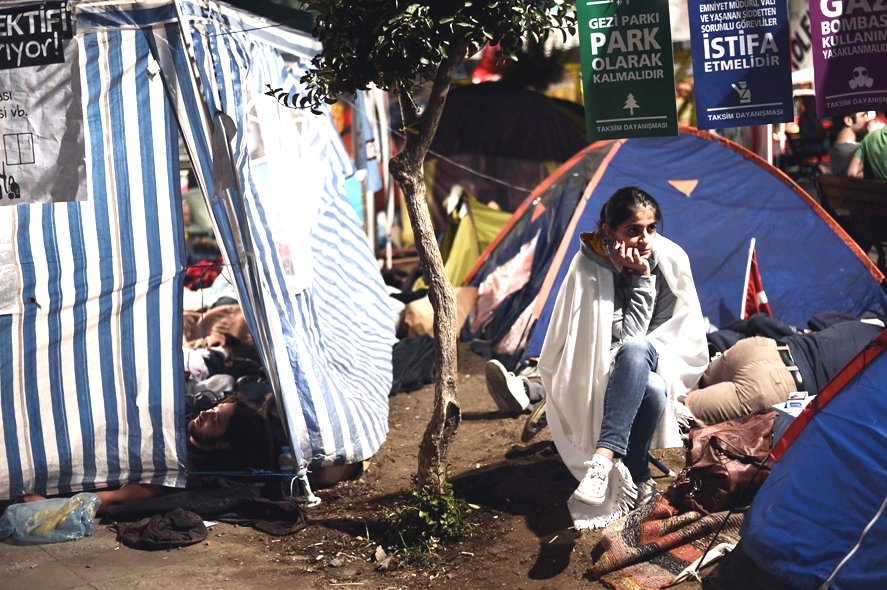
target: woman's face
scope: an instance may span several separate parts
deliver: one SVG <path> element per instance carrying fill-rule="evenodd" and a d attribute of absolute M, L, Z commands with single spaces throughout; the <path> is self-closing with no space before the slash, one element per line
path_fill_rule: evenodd
<path fill-rule="evenodd" d="M 226 433 L 235 407 L 234 403 L 221 403 L 213 408 L 200 412 L 198 416 L 190 421 L 187 427 L 189 436 L 196 442 L 202 445 L 212 445 L 222 440 Z"/>
<path fill-rule="evenodd" d="M 657 222 L 654 208 L 648 206 L 642 206 L 637 209 L 634 214 L 617 227 L 613 228 L 607 224 L 602 225 L 605 233 L 618 244 L 624 243 L 626 251 L 631 248 L 636 248 L 641 258 L 648 259 L 652 252 L 653 243 L 657 234 Z"/>

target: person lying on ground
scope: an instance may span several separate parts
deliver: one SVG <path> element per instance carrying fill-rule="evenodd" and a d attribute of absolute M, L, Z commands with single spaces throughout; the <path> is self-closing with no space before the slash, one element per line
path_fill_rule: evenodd
<path fill-rule="evenodd" d="M 574 474 L 585 473 L 572 497 L 579 502 L 605 511 L 622 503 L 621 487 L 608 485 L 615 458 L 621 459 L 637 489 L 633 502 L 637 506 L 652 497 L 657 489 L 648 465 L 648 452 L 655 439 L 657 445 L 680 446 L 675 397 L 693 387 L 708 363 L 705 327 L 687 255 L 679 246 L 657 233 L 662 220 L 661 208 L 652 196 L 635 186 L 618 189 L 602 207 L 596 230 L 580 235 L 581 244 L 560 287 L 538 363 L 545 395 L 547 420 L 560 455 Z"/>
<path fill-rule="evenodd" d="M 187 422 L 189 468 L 191 472 L 234 472 L 255 469 L 263 470 L 275 468 L 276 460 L 272 452 L 270 428 L 265 417 L 245 399 L 235 393 L 213 408 L 199 412 L 197 416 Z M 97 514 L 101 515 L 111 507 L 123 503 L 149 499 L 178 489 L 150 484 L 130 483 L 115 489 L 101 490 L 95 492 L 101 502 Z M 44 498 L 36 494 L 28 494 L 19 499 L 23 501 L 36 501 Z"/>
<path fill-rule="evenodd" d="M 683 401 L 699 424 L 706 425 L 738 418 L 753 413 L 770 410 L 774 404 L 785 402 L 790 392 L 805 391 L 810 395 L 815 395 L 865 346 L 884 329 L 884 319 L 867 313 L 860 319 L 852 319 L 845 316 L 837 317 L 817 331 L 797 332 L 780 322 L 761 315 L 752 316 L 749 321 L 752 325 L 759 324 L 759 330 L 786 334 L 782 336 L 770 337 L 754 335 L 742 338 L 712 361 L 700 380 L 698 388 L 688 393 Z"/>

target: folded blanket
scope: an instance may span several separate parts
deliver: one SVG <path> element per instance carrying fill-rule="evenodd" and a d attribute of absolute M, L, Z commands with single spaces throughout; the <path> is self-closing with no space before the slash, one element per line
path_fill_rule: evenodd
<path fill-rule="evenodd" d="M 738 543 L 743 513 L 731 514 L 724 525 L 726 511 L 704 516 L 697 512 L 686 512 L 681 514 L 662 496 L 658 496 L 655 500 L 607 526 L 604 530 L 595 554 L 602 553 L 592 567 L 591 574 L 603 584 L 616 590 L 637 590 L 644 589 L 657 590 L 672 583 L 676 575 L 691 563 L 702 556 L 719 527 L 724 524 L 716 542 Z"/>

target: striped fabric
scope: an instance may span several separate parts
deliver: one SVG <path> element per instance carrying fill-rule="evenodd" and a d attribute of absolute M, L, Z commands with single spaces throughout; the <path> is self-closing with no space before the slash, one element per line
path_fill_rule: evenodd
<path fill-rule="evenodd" d="M 269 368 L 276 368 L 287 424 L 299 463 L 317 466 L 356 462 L 374 455 L 387 435 L 388 394 L 391 386 L 391 347 L 395 339 L 386 292 L 366 238 L 345 197 L 344 180 L 352 167 L 330 118 L 284 107 L 265 91 L 282 87 L 287 92 L 299 86 L 299 79 L 318 47 L 306 36 L 271 26 L 265 21 L 227 8 L 208 9 L 205 3 L 180 2 L 180 8 L 190 34 L 194 58 L 209 112 L 223 111 L 236 123 L 231 159 L 239 182 L 236 188 L 209 202 L 229 253 L 235 269 L 254 259 L 240 249 L 253 244 L 258 280 L 253 286 L 244 278 L 241 289 L 254 292 L 255 307 L 247 317 L 254 334 L 267 333 L 271 348 L 265 355 Z M 288 251 L 298 270 L 293 277 L 280 257 L 282 239 L 303 248 Z M 266 156 L 250 155 L 251 134 L 261 134 Z M 205 135 L 195 135 L 194 153 L 212 152 Z M 211 195 L 215 186 L 206 167 L 202 172 Z M 282 150 L 283 159 L 276 161 L 269 156 L 273 145 Z"/>
<path fill-rule="evenodd" d="M 175 127 L 160 78 L 148 76 L 149 52 L 145 35 L 133 28 L 95 29 L 78 25 L 88 176 L 86 200 L 77 202 L 0 208 L 0 223 L 15 228 L 15 255 L 20 311 L 0 317 L 0 462 L 0 497 L 11 498 L 30 491 L 53 494 L 137 481 L 168 485 L 182 485 L 180 464 L 185 453 L 182 408 L 181 302 L 184 258 Z"/>
<path fill-rule="evenodd" d="M 181 342 L 184 251 L 179 191 L 178 134 L 182 136 L 213 214 L 216 233 L 235 277 L 245 315 L 277 387 L 298 462 L 315 466 L 356 462 L 374 454 L 386 437 L 393 331 L 385 290 L 361 225 L 345 201 L 344 178 L 351 166 L 329 117 L 280 107 L 264 85 L 292 89 L 316 47 L 311 39 L 210 3 L 150 1 L 131 4 L 75 3 L 83 85 L 89 195 L 81 202 L 0 208 L 0 227 L 13 227 L 20 311 L 0 317 L 0 420 L 0 498 L 11 498 L 30 491 L 50 494 L 112 486 L 133 480 L 180 487 L 186 480 Z M 257 112 L 280 118 L 279 137 L 262 127 L 264 143 L 289 141 L 288 165 L 282 168 L 249 155 L 248 124 Z M 234 122 L 230 162 L 237 179 L 234 187 L 214 196 L 225 168 L 224 150 L 213 152 L 213 130 L 220 111 Z M 274 181 L 269 192 L 268 171 L 274 169 Z"/>

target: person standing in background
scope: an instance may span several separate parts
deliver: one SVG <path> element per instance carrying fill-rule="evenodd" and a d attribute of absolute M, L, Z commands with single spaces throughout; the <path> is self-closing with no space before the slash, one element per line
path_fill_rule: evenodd
<path fill-rule="evenodd" d="M 863 138 L 849 163 L 847 175 L 853 177 L 877 180 L 887 180 L 887 127 L 883 127 L 869 133 Z"/>
<path fill-rule="evenodd" d="M 831 175 L 847 176 L 849 164 L 859 146 L 859 142 L 866 134 L 869 120 L 872 118 L 873 112 L 858 112 L 848 114 L 836 121 L 837 133 L 829 153 Z"/>

